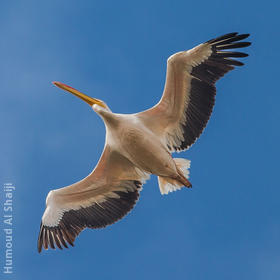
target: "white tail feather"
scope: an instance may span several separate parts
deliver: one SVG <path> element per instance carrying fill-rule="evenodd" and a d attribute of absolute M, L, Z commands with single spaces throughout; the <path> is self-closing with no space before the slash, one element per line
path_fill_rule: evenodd
<path fill-rule="evenodd" d="M 177 166 L 181 171 L 186 178 L 188 179 L 189 177 L 190 172 L 189 170 L 191 163 L 191 161 L 186 159 L 180 158 L 174 158 L 174 160 Z"/>
<path fill-rule="evenodd" d="M 184 185 L 181 184 L 181 183 L 174 179 L 166 177 L 162 177 L 158 176 L 158 182 L 160 191 L 162 195 L 167 194 L 170 192 L 176 191 L 182 188 Z M 186 178 L 189 178 L 189 173 L 190 173 L 188 169 L 190 168 L 190 160 L 185 159 L 181 158 L 174 158 L 174 160 L 177 166 Z"/>

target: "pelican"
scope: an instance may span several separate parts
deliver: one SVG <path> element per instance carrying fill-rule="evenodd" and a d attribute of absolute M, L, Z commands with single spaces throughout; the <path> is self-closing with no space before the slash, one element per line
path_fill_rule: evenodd
<path fill-rule="evenodd" d="M 249 56 L 245 53 L 230 50 L 249 46 L 252 43 L 241 41 L 250 35 L 234 32 L 212 39 L 189 50 L 176 53 L 169 57 L 167 61 L 166 79 L 163 94 L 159 102 L 150 109 L 134 114 L 118 114 L 111 111 L 104 101 L 90 97 L 67 85 L 59 82 L 52 82 L 58 87 L 73 94 L 87 103 L 103 119 L 106 129 L 106 138 L 103 152 L 94 170 L 85 178 L 78 182 L 63 188 L 52 190 L 48 193 L 46 200 L 46 208 L 42 218 L 38 240 L 38 253 L 43 249 L 68 248 L 69 245 L 74 246 L 74 242 L 79 233 L 86 228 L 102 228 L 114 223 L 124 217 L 134 206 L 138 199 L 142 186 L 152 173 L 158 176 L 158 183 L 161 194 L 167 194 L 185 187 L 193 187 L 189 180 L 190 161 L 182 158 L 173 158 L 172 153 L 187 150 L 198 138 L 206 126 L 213 109 L 216 91 L 215 82 L 226 73 L 243 63 L 232 58 L 240 58 Z"/>

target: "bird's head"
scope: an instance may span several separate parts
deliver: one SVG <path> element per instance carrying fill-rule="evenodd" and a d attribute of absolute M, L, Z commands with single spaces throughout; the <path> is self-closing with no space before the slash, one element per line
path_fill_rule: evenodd
<path fill-rule="evenodd" d="M 78 97 L 84 101 L 91 106 L 94 111 L 99 114 L 103 112 L 111 112 L 111 111 L 107 105 L 106 104 L 106 103 L 101 100 L 87 96 L 86 94 L 80 92 L 72 87 L 60 82 L 54 81 L 56 82 L 53 82 L 54 85 L 64 90 L 69 92 Z"/>

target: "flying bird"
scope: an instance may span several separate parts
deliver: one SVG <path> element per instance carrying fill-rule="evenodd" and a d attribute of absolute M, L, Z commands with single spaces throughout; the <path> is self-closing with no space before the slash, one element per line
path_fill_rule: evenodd
<path fill-rule="evenodd" d="M 166 79 L 163 94 L 159 102 L 150 109 L 134 114 L 121 114 L 113 113 L 104 101 L 90 97 L 67 85 L 59 82 L 53 82 L 56 86 L 73 94 L 89 104 L 96 113 L 103 119 L 106 129 L 106 138 L 103 152 L 94 170 L 85 178 L 78 182 L 63 188 L 52 190 L 48 193 L 46 200 L 46 208 L 42 218 L 38 240 L 38 251 L 49 248 L 53 249 L 74 246 L 74 240 L 84 228 L 101 228 L 114 223 L 125 216 L 134 206 L 138 199 L 142 186 L 152 173 L 157 175 L 159 188 L 162 195 L 185 187 L 189 188 L 192 186 L 189 180 L 190 161 L 182 158 L 173 158 L 171 153 L 187 150 L 198 138 L 206 126 L 214 107 L 216 93 L 215 82 L 235 66 L 242 66 L 243 63 L 232 58 L 238 58 L 247 57 L 246 53 L 231 50 L 250 46 L 250 42 L 240 41 L 247 38 L 249 34 L 239 34 L 235 32 L 212 39 L 189 50 L 176 53 L 169 57 L 167 61 Z"/>

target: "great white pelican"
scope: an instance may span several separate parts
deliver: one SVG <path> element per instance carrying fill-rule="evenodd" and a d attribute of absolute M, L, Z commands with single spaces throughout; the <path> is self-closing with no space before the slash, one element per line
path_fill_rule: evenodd
<path fill-rule="evenodd" d="M 71 93 L 86 102 L 103 119 L 106 129 L 106 138 L 103 152 L 96 167 L 87 177 L 72 185 L 50 191 L 46 199 L 46 208 L 42 218 L 38 240 L 38 251 L 50 248 L 54 249 L 73 246 L 75 239 L 84 228 L 101 228 L 114 223 L 125 216 L 134 206 L 139 197 L 143 183 L 148 179 L 150 174 L 158 175 L 158 182 L 161 195 L 186 187 L 190 188 L 192 186 L 189 180 L 190 161 L 182 158 L 173 158 L 171 153 L 187 150 L 198 138 L 207 124 L 214 106 L 216 93 L 215 82 L 226 73 L 243 63 L 232 58 L 239 58 L 246 57 L 247 53 L 231 51 L 234 49 L 250 46 L 250 42 L 239 41 L 247 38 L 250 34 L 240 34 L 234 32 L 212 39 L 189 50 L 176 53 L 169 57 L 167 61 L 166 80 L 163 94 L 159 102 L 153 107 L 140 113 L 130 114 L 114 114 L 102 100 L 90 97 L 71 87 L 59 82 L 52 82 L 58 87 Z"/>

